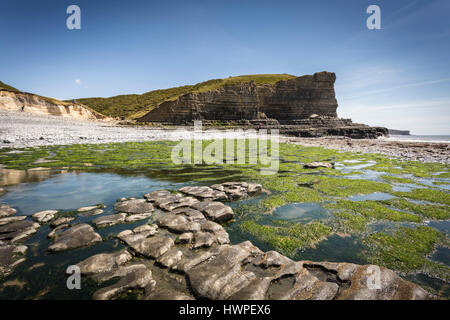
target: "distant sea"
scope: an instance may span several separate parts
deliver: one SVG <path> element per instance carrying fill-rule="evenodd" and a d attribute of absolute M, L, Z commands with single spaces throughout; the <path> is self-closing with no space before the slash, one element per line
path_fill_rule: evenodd
<path fill-rule="evenodd" d="M 403 141 L 424 142 L 433 142 L 450 143 L 450 135 L 390 135 L 389 138 L 383 138 L 387 140 L 398 141 Z"/>

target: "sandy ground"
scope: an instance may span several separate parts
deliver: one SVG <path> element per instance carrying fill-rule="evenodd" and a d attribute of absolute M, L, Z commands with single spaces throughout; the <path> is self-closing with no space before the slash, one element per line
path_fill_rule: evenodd
<path fill-rule="evenodd" d="M 48 145 L 61 145 L 87 143 L 101 143 L 135 141 L 176 140 L 186 139 L 191 132 L 193 128 L 163 129 L 157 129 L 149 127 L 129 126 L 123 126 L 108 122 L 75 120 L 64 118 L 26 113 L 0 110 L 0 148 L 18 148 Z M 310 138 L 301 138 L 282 136 L 279 141 L 311 146 L 320 146 L 338 150 L 371 153 L 380 153 L 401 158 L 426 162 L 433 162 L 450 163 L 450 144 L 444 143 L 394 141 L 387 139 L 353 139 L 338 137 Z M 205 139 L 211 139 L 219 137 L 225 137 L 223 133 L 212 133 L 203 135 Z M 239 138 L 252 136 L 248 134 L 235 133 L 226 135 L 230 138 Z"/>

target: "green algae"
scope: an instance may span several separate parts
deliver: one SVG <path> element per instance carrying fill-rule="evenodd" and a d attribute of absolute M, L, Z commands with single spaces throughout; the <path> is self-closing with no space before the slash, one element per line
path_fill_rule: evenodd
<path fill-rule="evenodd" d="M 325 209 L 337 210 L 341 212 L 348 213 L 359 214 L 367 218 L 373 218 L 379 220 L 386 220 L 398 222 L 402 221 L 409 222 L 414 222 L 418 223 L 422 221 L 421 217 L 414 214 L 409 213 L 388 208 L 376 201 L 367 200 L 363 201 L 340 200 L 335 203 L 324 204 Z"/>
<path fill-rule="evenodd" d="M 392 192 L 392 194 L 398 197 L 403 197 L 412 199 L 432 202 L 445 204 L 450 205 L 450 195 L 448 192 L 430 189 L 420 188 L 422 189 L 414 189 L 408 192 Z"/>
<path fill-rule="evenodd" d="M 388 192 L 392 191 L 392 186 L 386 183 L 359 179 L 352 179 L 325 177 L 320 177 L 319 182 L 313 187 L 317 190 L 327 195 L 333 196 L 346 197 L 361 194 L 368 194 L 376 192 Z"/>
<path fill-rule="evenodd" d="M 353 234 L 362 233 L 366 230 L 366 226 L 370 223 L 369 219 L 363 216 L 353 213 L 344 212 L 340 211 L 336 211 L 332 214 L 337 218 L 334 223 L 336 231 Z"/>
<path fill-rule="evenodd" d="M 254 220 L 248 220 L 243 222 L 239 225 L 239 229 L 243 232 L 247 233 L 268 244 L 275 249 L 291 257 L 300 249 L 314 246 L 314 245 L 327 237 L 332 231 L 331 227 L 325 225 L 319 222 L 312 222 L 304 225 L 302 224 L 290 224 L 279 222 L 280 225 L 276 226 L 268 225 L 262 225 Z"/>
<path fill-rule="evenodd" d="M 396 198 L 392 199 L 380 201 L 385 204 L 402 210 L 406 210 L 414 213 L 419 214 L 424 217 L 432 219 L 443 220 L 450 219 L 450 207 L 445 205 L 423 204 L 419 204 L 413 203 L 404 199 Z"/>
<path fill-rule="evenodd" d="M 380 178 L 382 178 L 387 181 L 395 183 L 416 184 L 418 183 L 413 180 L 409 179 L 395 176 L 389 175 L 381 175 Z"/>
<path fill-rule="evenodd" d="M 446 281 L 450 281 L 450 267 L 431 260 L 427 258 L 434 250 L 439 245 L 448 245 L 449 240 L 444 234 L 432 228 L 425 226 L 419 226 L 415 228 L 399 227 L 393 234 L 375 233 L 368 236 L 362 241 L 370 248 L 367 258 L 370 263 L 381 265 L 394 270 L 404 273 L 412 273 L 423 272 L 441 278 Z"/>

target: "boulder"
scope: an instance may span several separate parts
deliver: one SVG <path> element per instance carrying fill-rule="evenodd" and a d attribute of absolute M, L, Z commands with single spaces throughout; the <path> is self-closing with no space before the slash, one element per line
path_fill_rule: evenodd
<path fill-rule="evenodd" d="M 76 218 L 73 217 L 60 217 L 51 222 L 50 227 L 55 228 L 61 225 L 70 223 L 72 221 Z"/>
<path fill-rule="evenodd" d="M 223 200 L 227 200 L 227 196 L 224 192 L 212 189 L 212 188 L 205 186 L 188 186 L 186 187 L 180 188 L 179 191 L 192 196 L 199 198 L 203 200 L 216 200 L 220 201 Z"/>
<path fill-rule="evenodd" d="M 148 202 L 144 199 L 135 199 L 133 200 L 128 200 L 116 203 L 114 207 L 116 211 L 128 213 L 133 214 L 139 214 L 150 213 L 154 210 L 152 204 Z"/>
<path fill-rule="evenodd" d="M 194 221 L 190 221 L 186 216 L 179 214 L 175 214 L 169 213 L 165 214 L 156 221 L 156 224 L 160 227 L 165 228 L 172 232 L 179 233 L 200 231 L 201 228 L 199 223 Z"/>
<path fill-rule="evenodd" d="M 108 272 L 115 268 L 124 264 L 132 259 L 132 255 L 126 250 L 122 250 L 117 252 L 111 253 L 105 253 L 97 254 L 86 259 L 78 263 L 77 266 L 80 268 L 80 272 L 85 275 L 89 275 L 101 273 Z"/>
<path fill-rule="evenodd" d="M 10 216 L 18 212 L 17 211 L 17 210 L 13 208 L 8 205 L 0 204 L 0 218 L 2 218 Z"/>
<path fill-rule="evenodd" d="M 97 233 L 94 230 L 90 225 L 86 224 L 78 224 L 66 230 L 59 235 L 56 236 L 54 243 L 49 246 L 48 250 L 51 252 L 55 252 L 89 246 L 102 241 L 101 236 Z"/>
<path fill-rule="evenodd" d="M 13 271 L 15 267 L 26 260 L 25 254 L 27 250 L 27 246 L 5 245 L 0 245 L 0 280 L 8 275 Z"/>
<path fill-rule="evenodd" d="M 139 269 L 127 274 L 123 277 L 116 283 L 110 286 L 97 290 L 93 295 L 93 300 L 108 300 L 129 290 L 139 289 L 143 289 L 149 285 L 152 280 L 152 274 L 150 270 L 146 269 Z"/>
<path fill-rule="evenodd" d="M 27 218 L 27 216 L 9 216 L 11 217 L 0 218 L 0 226 L 14 222 L 21 221 Z"/>
<path fill-rule="evenodd" d="M 220 202 L 212 201 L 203 201 L 205 202 L 200 202 L 193 205 L 192 208 L 200 211 L 206 215 L 210 219 L 217 222 L 225 222 L 234 218 L 234 214 L 232 208 Z"/>
<path fill-rule="evenodd" d="M 117 213 L 119 214 L 108 215 L 96 218 L 92 222 L 97 228 L 104 227 L 108 227 L 116 224 L 123 223 L 124 223 L 127 216 L 125 213 Z"/>
<path fill-rule="evenodd" d="M 311 163 L 304 164 L 304 168 L 308 169 L 323 168 L 330 168 L 330 169 L 334 168 L 334 164 L 325 162 L 309 162 Z"/>
<path fill-rule="evenodd" d="M 58 210 L 44 210 L 46 211 L 42 211 L 35 213 L 32 215 L 32 219 L 40 223 L 45 223 L 53 219 L 58 212 Z"/>
<path fill-rule="evenodd" d="M 10 243 L 15 243 L 22 240 L 35 233 L 40 226 L 39 224 L 29 220 L 21 220 L 23 221 L 18 221 L 7 224 L 0 227 L 0 240 L 7 241 L 12 242 Z"/>
<path fill-rule="evenodd" d="M 143 238 L 130 243 L 129 246 L 137 253 L 146 257 L 156 259 L 171 249 L 174 245 L 174 240 L 168 236 L 162 235 L 157 235 L 147 238 Z"/>

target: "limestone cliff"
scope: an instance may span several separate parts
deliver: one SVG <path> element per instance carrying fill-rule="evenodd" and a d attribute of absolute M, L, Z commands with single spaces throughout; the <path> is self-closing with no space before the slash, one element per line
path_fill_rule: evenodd
<path fill-rule="evenodd" d="M 336 109 L 338 105 L 335 97 L 334 84 L 336 77 L 334 73 L 320 72 L 313 75 L 307 75 L 291 79 L 278 81 L 274 84 L 263 84 L 257 85 L 253 81 L 234 84 L 227 84 L 217 90 L 189 93 L 181 96 L 174 100 L 163 102 L 156 108 L 137 120 L 144 122 L 155 122 L 188 123 L 194 120 L 221 120 L 225 121 L 236 120 L 253 120 L 266 117 L 278 120 L 280 123 L 296 119 L 304 119 L 314 114 L 331 117 L 337 117 Z"/>
<path fill-rule="evenodd" d="M 14 111 L 19 111 L 57 116 L 81 119 L 94 120 L 107 119 L 107 117 L 97 112 L 82 104 L 63 102 L 55 99 L 44 97 L 29 93 L 7 90 L 0 88 L 0 109 Z"/>

